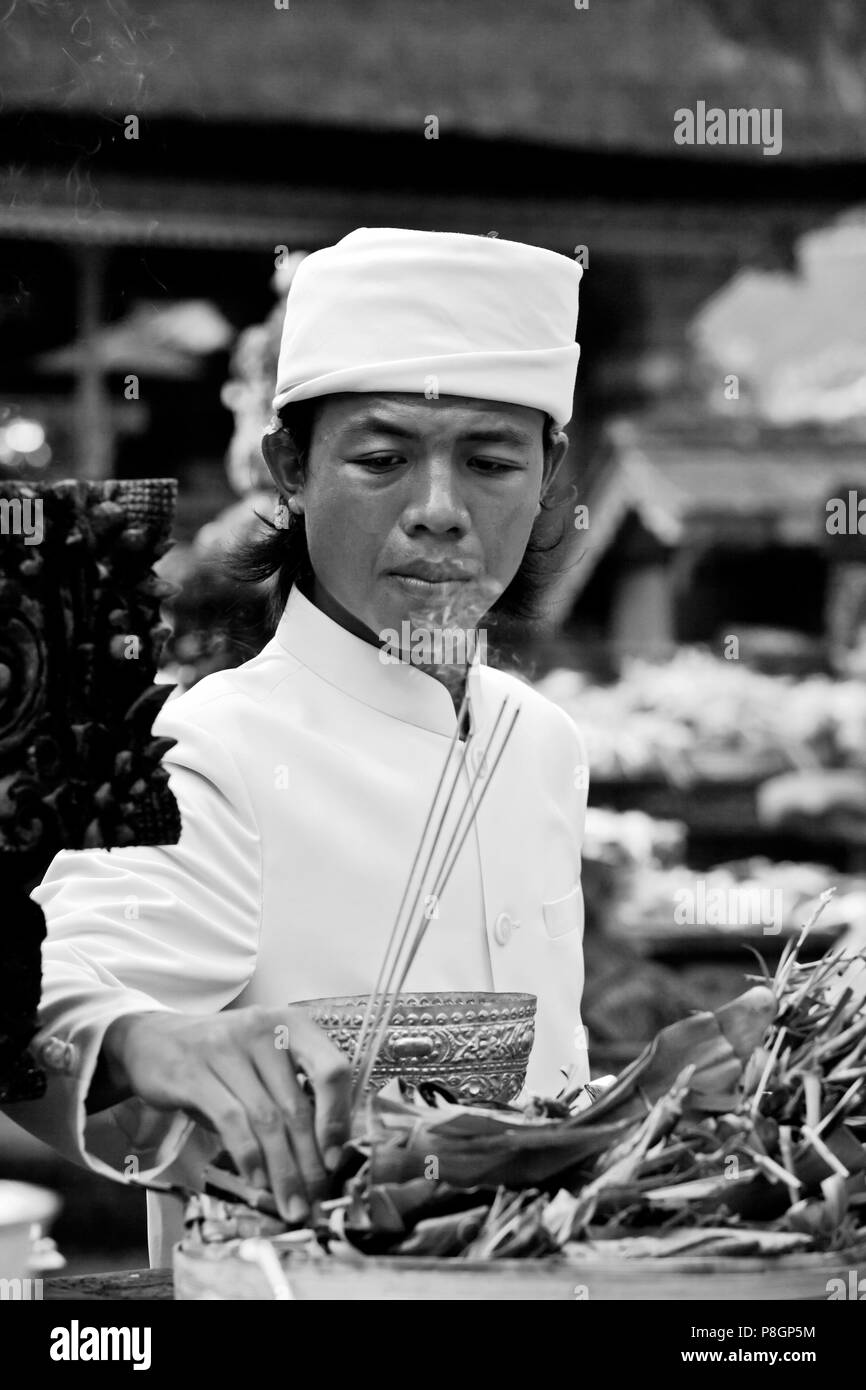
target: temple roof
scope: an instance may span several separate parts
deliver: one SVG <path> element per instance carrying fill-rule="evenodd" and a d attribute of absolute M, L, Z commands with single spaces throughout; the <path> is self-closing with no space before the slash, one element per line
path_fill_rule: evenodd
<path fill-rule="evenodd" d="M 636 518 L 647 533 L 663 546 L 673 548 L 725 544 L 735 547 L 818 546 L 827 543 L 827 500 L 835 496 L 847 500 L 847 489 L 857 489 L 859 497 L 866 496 L 866 453 L 857 435 L 814 428 L 788 429 L 731 426 L 705 418 L 692 422 L 651 415 L 616 419 L 607 426 L 604 444 L 578 484 L 578 500 L 588 508 L 588 528 L 574 531 L 573 558 L 581 562 L 564 566 L 562 577 L 549 598 L 551 623 L 563 619 L 630 518 Z"/>
<path fill-rule="evenodd" d="M 456 6 L 452 0 L 364 0 L 286 0 L 286 8 L 227 0 L 137 1 L 134 10 L 122 0 L 69 0 L 61 6 L 14 4 L 2 20 L 0 91 L 5 112 L 17 109 L 197 117 L 213 121 L 309 122 L 356 129 L 418 131 L 418 161 L 430 149 L 423 130 L 428 115 L 438 116 L 440 141 L 459 133 L 540 141 L 569 148 L 663 154 L 692 153 L 673 144 L 674 111 L 703 101 L 718 108 L 779 107 L 785 119 L 781 160 L 861 158 L 866 154 L 866 11 L 854 0 L 821 7 L 810 0 L 687 0 L 589 0 L 584 10 L 567 0 L 535 0 L 523 6 L 483 0 Z M 728 146 L 712 151 L 720 159 L 768 162 L 756 148 Z M 274 146 L 273 164 L 291 178 L 292 148 Z"/>

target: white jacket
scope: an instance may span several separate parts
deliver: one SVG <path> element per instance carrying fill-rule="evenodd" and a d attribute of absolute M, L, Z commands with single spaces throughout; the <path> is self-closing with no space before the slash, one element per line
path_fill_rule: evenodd
<path fill-rule="evenodd" d="M 214 1137 L 180 1112 L 172 1117 L 133 1099 L 89 1118 L 83 1108 L 106 1026 L 129 1011 L 162 1009 L 204 1014 L 254 1004 L 273 1006 L 312 997 L 370 992 L 457 718 L 448 691 L 416 666 L 384 663 L 378 650 L 339 627 L 294 588 L 275 636 L 258 656 L 236 669 L 218 672 L 164 705 L 154 731 L 178 741 L 164 759 L 183 818 L 177 846 L 59 853 L 33 896 L 45 911 L 48 927 L 37 1054 L 49 1075 L 44 1099 L 8 1107 L 10 1116 L 69 1157 L 107 1174 L 192 1184 L 216 1148 Z M 580 857 L 586 797 L 584 744 L 570 719 L 522 681 L 476 662 L 469 671 L 470 705 L 479 745 L 507 694 L 522 707 L 517 726 L 407 980 L 406 989 L 526 991 L 538 996 L 537 1030 L 526 1085 L 539 1093 L 554 1094 L 570 1064 L 589 1072 L 579 1012 L 583 981 Z M 179 1228 L 179 1202 L 148 1194 L 152 1260 L 166 1265 Z"/>

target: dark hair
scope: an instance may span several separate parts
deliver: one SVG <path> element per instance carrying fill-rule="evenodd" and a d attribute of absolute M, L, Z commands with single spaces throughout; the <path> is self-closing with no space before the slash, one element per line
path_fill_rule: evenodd
<path fill-rule="evenodd" d="M 288 529 L 278 529 L 271 520 L 256 513 L 265 529 L 236 544 L 228 560 L 230 572 L 238 581 L 265 585 L 271 580 L 268 598 L 268 617 L 271 628 L 275 630 L 293 586 L 311 581 L 313 574 L 307 545 L 304 518 L 289 512 Z M 541 615 L 541 602 L 552 580 L 559 571 L 556 563 L 565 547 L 566 523 L 561 517 L 552 521 L 551 515 L 564 499 L 561 493 L 556 499 L 542 498 L 542 510 L 533 527 L 522 562 L 514 578 L 490 610 L 486 620 L 498 623 L 502 636 L 511 635 L 511 626 L 536 621 Z M 285 406 L 272 420 L 273 431 L 286 430 L 305 464 L 309 455 L 319 397 Z M 546 457 L 563 433 L 549 415 L 545 417 L 543 441 Z"/>

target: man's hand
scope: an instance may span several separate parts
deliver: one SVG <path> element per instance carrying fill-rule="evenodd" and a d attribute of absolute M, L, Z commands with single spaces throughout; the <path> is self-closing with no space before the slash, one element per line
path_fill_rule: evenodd
<path fill-rule="evenodd" d="M 242 1176 L 255 1187 L 269 1187 L 285 1220 L 304 1221 L 309 1203 L 327 1194 L 326 1167 L 335 1167 L 349 1132 L 351 1070 L 348 1060 L 303 1010 L 291 1007 L 270 1009 L 254 1006 L 203 1017 L 160 1011 L 127 1015 L 110 1024 L 103 1041 L 102 1060 L 115 1095 L 134 1094 L 156 1109 L 184 1111 L 219 1134 Z M 314 1092 L 315 1104 L 304 1094 L 295 1073 L 304 1072 Z"/>

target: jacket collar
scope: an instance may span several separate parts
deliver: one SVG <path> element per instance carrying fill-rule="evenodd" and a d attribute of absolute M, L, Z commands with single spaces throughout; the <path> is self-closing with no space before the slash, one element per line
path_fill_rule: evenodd
<path fill-rule="evenodd" d="M 378 648 L 349 632 L 315 606 L 296 585 L 292 589 L 275 634 L 275 641 L 287 652 L 309 670 L 356 701 L 401 721 L 449 738 L 453 736 L 457 720 L 451 696 L 443 685 L 420 668 L 409 663 L 385 661 Z M 469 668 L 469 700 L 474 728 L 482 721 L 481 661 L 477 649 Z"/>

